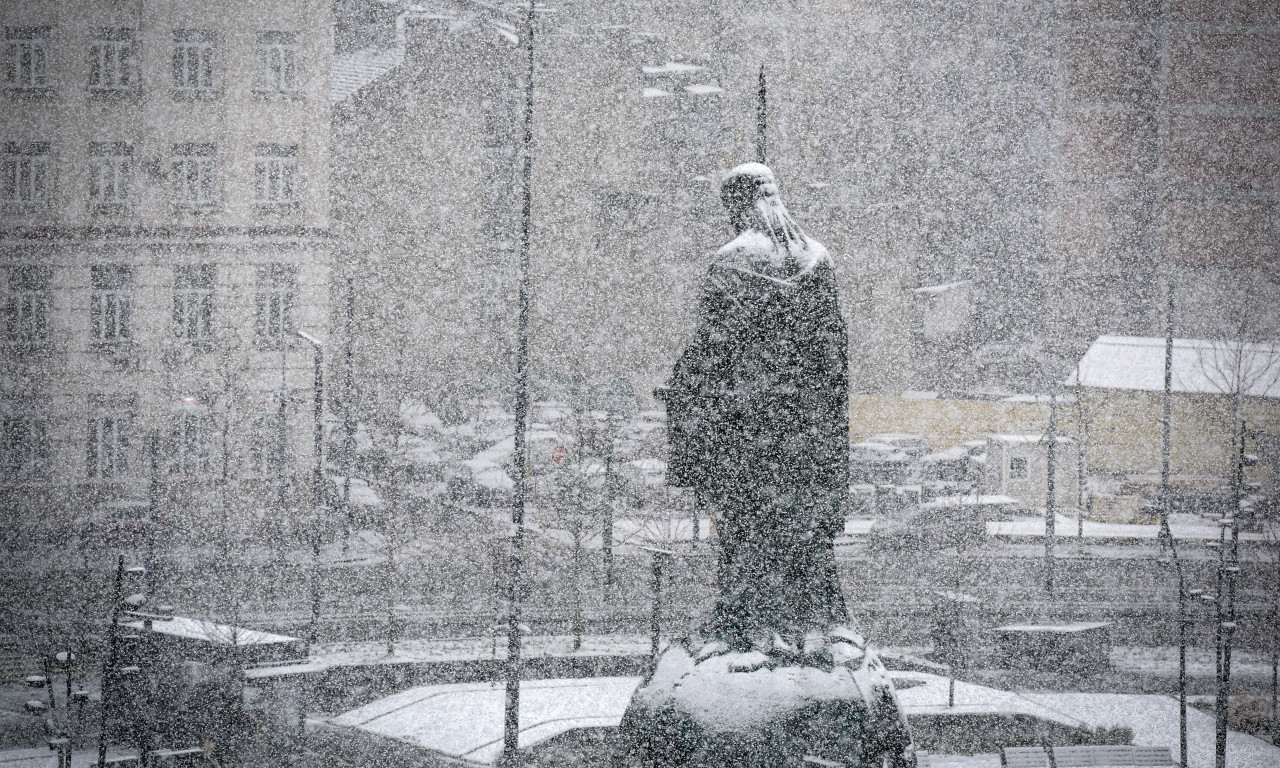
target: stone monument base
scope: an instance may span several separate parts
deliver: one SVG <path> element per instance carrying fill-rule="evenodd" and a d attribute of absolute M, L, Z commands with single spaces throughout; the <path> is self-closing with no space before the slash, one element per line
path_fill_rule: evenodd
<path fill-rule="evenodd" d="M 909 731 L 886 670 L 858 633 L 840 625 L 824 633 L 810 632 L 798 648 L 775 635 L 768 642 L 762 638 L 748 650 L 734 650 L 722 640 L 694 635 L 672 644 L 659 659 L 650 677 L 636 690 L 621 723 L 614 768 L 813 768 L 817 766 L 844 766 L 848 768 L 901 768 L 915 765 Z"/>

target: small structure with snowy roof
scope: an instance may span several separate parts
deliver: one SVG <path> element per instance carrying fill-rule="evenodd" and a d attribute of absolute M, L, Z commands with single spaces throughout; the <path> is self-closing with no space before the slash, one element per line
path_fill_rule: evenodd
<path fill-rule="evenodd" d="M 225 657 L 233 651 L 238 652 L 241 664 L 282 663 L 304 660 L 307 656 L 306 642 L 299 638 L 263 631 L 227 625 L 195 618 L 175 616 L 168 619 L 141 620 L 122 624 L 138 631 L 152 633 L 161 652 L 171 654 L 189 661 L 211 661 Z"/>
<path fill-rule="evenodd" d="M 1173 339 L 1171 388 L 1173 392 L 1218 395 L 1240 394 L 1247 397 L 1280 399 L 1280 341 L 1260 343 L 1183 339 Z M 1166 339 L 1151 337 L 1101 336 L 1092 344 L 1067 381 L 1067 386 L 1158 392 L 1163 392 L 1166 348 Z"/>
<path fill-rule="evenodd" d="M 983 482 L 984 492 L 1012 497 L 1031 509 L 1043 509 L 1047 506 L 1048 492 L 1048 458 L 1049 436 L 1041 434 L 997 434 L 988 436 Z M 1080 492 L 1078 465 L 1079 455 L 1077 442 L 1069 436 L 1057 435 L 1054 456 L 1055 501 L 1058 509 L 1078 508 Z"/>
<path fill-rule="evenodd" d="M 1249 428 L 1280 435 L 1280 341 L 1256 342 L 1174 338 L 1172 350 L 1171 383 L 1171 469 L 1175 476 L 1215 476 L 1226 482 L 1234 470 L 1234 412 L 1237 401 Z M 1138 474 L 1155 471 L 1160 467 L 1166 339 L 1157 337 L 1100 336 L 1093 342 L 1065 383 L 1077 389 L 1088 436 L 1088 470 L 1124 474 Z M 1249 479 L 1274 487 L 1278 472 L 1272 462 L 1251 469 Z"/>

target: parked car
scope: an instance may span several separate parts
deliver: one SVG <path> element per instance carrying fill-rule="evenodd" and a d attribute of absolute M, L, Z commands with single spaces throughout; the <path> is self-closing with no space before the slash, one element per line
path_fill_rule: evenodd
<path fill-rule="evenodd" d="M 863 442 L 886 445 L 901 451 L 912 459 L 920 458 L 932 452 L 929 443 L 920 436 L 900 433 L 884 433 L 873 435 Z"/>
<path fill-rule="evenodd" d="M 906 477 L 913 462 L 912 457 L 902 450 L 882 443 L 864 441 L 850 446 L 850 479 L 852 483 L 869 483 L 877 485 L 897 485 L 902 483 Z"/>
<path fill-rule="evenodd" d="M 976 484 L 980 479 L 982 467 L 985 462 L 985 442 L 981 442 L 981 452 L 974 453 L 977 447 L 968 443 L 955 446 L 943 451 L 922 456 L 915 470 L 916 477 L 923 482 L 936 481 L 951 483 Z"/>

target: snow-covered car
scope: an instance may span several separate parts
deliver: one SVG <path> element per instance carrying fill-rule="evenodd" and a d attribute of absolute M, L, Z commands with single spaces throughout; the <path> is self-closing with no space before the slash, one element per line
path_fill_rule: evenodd
<path fill-rule="evenodd" d="M 937 481 L 951 483 L 976 483 L 979 479 L 982 464 L 966 445 L 957 445 L 944 451 L 927 454 L 921 458 L 915 469 L 916 478 L 924 482 Z"/>
<path fill-rule="evenodd" d="M 873 435 L 863 442 L 868 443 L 874 443 L 889 446 L 902 452 L 913 459 L 922 457 L 932 452 L 930 445 L 925 439 L 917 435 L 898 433 L 882 433 Z"/>
<path fill-rule="evenodd" d="M 880 485 L 898 485 L 905 479 L 913 462 L 912 457 L 905 452 L 883 443 L 865 441 L 850 445 L 850 479 L 852 483 L 868 483 Z"/>

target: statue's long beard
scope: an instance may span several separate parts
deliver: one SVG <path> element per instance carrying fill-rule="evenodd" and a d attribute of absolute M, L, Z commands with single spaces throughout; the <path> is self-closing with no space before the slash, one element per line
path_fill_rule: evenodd
<path fill-rule="evenodd" d="M 767 235 L 777 246 L 781 255 L 786 256 L 788 261 L 794 261 L 795 253 L 802 250 L 806 247 L 806 236 L 777 197 L 765 197 L 755 201 L 750 214 L 750 228 L 755 229 Z"/>

